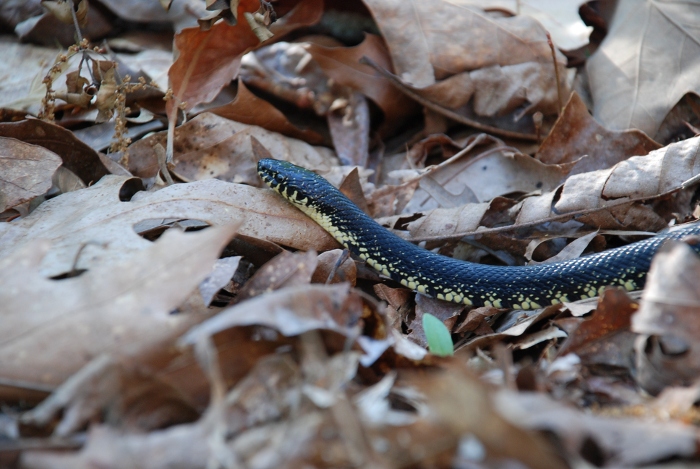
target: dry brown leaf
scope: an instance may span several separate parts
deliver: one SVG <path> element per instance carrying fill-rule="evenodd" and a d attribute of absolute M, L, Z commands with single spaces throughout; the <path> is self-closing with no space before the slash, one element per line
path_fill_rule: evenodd
<path fill-rule="evenodd" d="M 558 402 L 543 394 L 533 393 L 516 393 L 505 390 L 499 390 L 494 397 L 495 408 L 504 419 L 522 428 L 536 429 L 550 432 L 557 436 L 563 447 L 572 457 L 594 462 L 600 467 L 633 467 L 665 460 L 673 456 L 692 457 L 696 455 L 696 430 L 693 426 L 671 421 L 646 421 L 639 419 L 606 417 L 582 412 Z"/>
<path fill-rule="evenodd" d="M 259 127 L 241 124 L 210 113 L 203 113 L 175 130 L 174 147 L 174 156 L 175 172 L 193 180 L 216 178 L 246 183 L 256 186 L 262 185 L 257 173 L 257 160 L 251 148 L 250 137 L 255 137 L 277 159 L 286 160 L 305 167 L 320 170 L 328 170 L 337 160 L 329 149 L 322 147 L 313 147 L 304 142 L 279 135 Z M 166 133 L 162 132 L 138 141 L 130 146 L 130 163 L 129 170 L 135 175 L 142 177 L 154 177 L 158 172 L 159 168 L 154 148 L 158 143 L 165 147 Z"/>
<path fill-rule="evenodd" d="M 286 250 L 265 264 L 248 280 L 235 298 L 235 302 L 239 303 L 244 300 L 287 287 L 306 285 L 310 283 L 312 275 L 317 266 L 317 257 L 316 252 L 312 251 L 291 253 Z"/>
<path fill-rule="evenodd" d="M 3 305 L 3 328 L 0 338 L 0 373 L 5 379 L 55 385 L 62 382 L 93 358 L 102 353 L 132 356 L 163 347 L 195 323 L 201 321 L 202 316 L 170 315 L 171 311 L 183 301 L 210 272 L 219 253 L 235 232 L 234 226 L 207 229 L 197 234 L 168 233 L 156 243 L 118 263 L 107 263 L 93 268 L 76 278 L 49 280 L 40 273 L 40 263 L 51 247 L 47 240 L 29 242 L 0 261 L 0 274 L 4 287 L 0 293 L 0 301 Z M 37 344 L 41 344 L 42 353 L 35 353 Z"/>
<path fill-rule="evenodd" d="M 375 102 L 382 110 L 384 114 L 384 120 L 382 124 L 382 130 L 388 133 L 399 127 L 405 118 L 416 112 L 416 104 L 402 95 L 400 91 L 368 65 L 359 63 L 362 57 L 368 57 L 381 67 L 391 72 L 392 68 L 390 57 L 383 40 L 378 36 L 370 34 L 366 34 L 364 41 L 355 47 L 327 47 L 311 42 L 305 45 L 306 49 L 323 70 L 326 75 L 343 85 L 348 86 L 362 93 Z"/>
<path fill-rule="evenodd" d="M 34 114 L 38 113 L 42 100 L 46 93 L 46 88 L 42 84 L 42 80 L 48 71 L 49 65 L 53 63 L 58 55 L 59 50 L 24 44 L 18 44 L 5 40 L 0 43 L 2 47 L 5 60 L 0 62 L 0 73 L 3 85 L 0 89 L 0 107 L 4 109 L 14 109 L 26 111 Z M 58 83 L 55 89 L 60 90 Z"/>
<path fill-rule="evenodd" d="M 519 153 L 511 147 L 503 147 L 488 150 L 479 155 L 446 162 L 431 169 L 430 177 L 448 193 L 447 199 L 456 199 L 467 189 L 469 194 L 474 196 L 477 202 L 487 202 L 498 196 L 515 193 L 532 193 L 538 191 L 546 192 L 554 190 L 563 182 L 571 168 L 571 164 L 557 165 L 546 165 L 526 155 Z M 420 211 L 445 206 L 429 194 L 421 180 L 421 184 L 406 207 L 406 211 Z"/>
<path fill-rule="evenodd" d="M 515 225 L 527 224 L 531 225 L 560 218 L 567 213 L 579 214 L 581 220 L 601 228 L 614 229 L 659 230 L 666 226 L 666 221 L 644 206 L 631 202 L 653 198 L 670 193 L 692 183 L 700 173 L 700 154 L 698 150 L 700 138 L 696 137 L 669 145 L 643 156 L 632 157 L 617 164 L 612 168 L 573 175 L 565 181 L 562 188 L 536 196 L 528 197 L 508 211 L 508 216 L 515 219 Z M 407 224 L 412 239 L 417 240 L 450 238 L 475 233 L 490 204 L 480 203 L 446 209 L 440 208 L 421 213 L 421 217 Z M 392 226 L 393 219 L 379 221 Z"/>
<path fill-rule="evenodd" d="M 311 144 L 319 144 L 323 142 L 323 137 L 311 129 L 301 129 L 293 125 L 282 112 L 267 101 L 259 98 L 249 91 L 244 82 L 239 80 L 236 98 L 231 102 L 224 105 L 209 109 L 208 112 L 235 121 L 245 124 L 258 126 L 273 132 L 277 132 L 290 137 L 306 141 Z"/>
<path fill-rule="evenodd" d="M 147 431 L 178 423 L 194 421 L 199 415 L 185 394 L 149 373 L 143 372 L 146 368 L 142 360 L 140 365 L 130 367 L 117 359 L 102 353 L 65 381 L 46 399 L 39 405 L 21 416 L 22 424 L 37 428 L 45 428 L 61 416 L 60 422 L 55 428 L 53 434 L 60 437 L 74 434 L 88 423 L 98 421 L 105 412 L 109 412 L 112 425 L 119 421 L 120 426 L 136 431 Z"/>
<path fill-rule="evenodd" d="M 617 6 L 606 38 L 587 63 L 587 72 L 594 103 L 594 116 L 607 128 L 614 130 L 638 129 L 654 137 L 666 115 L 686 93 L 700 94 L 700 83 L 697 79 L 696 69 L 700 54 L 700 35 L 687 20 L 700 14 L 700 5 L 695 2 L 661 2 L 654 0 L 623 0 Z"/>
<path fill-rule="evenodd" d="M 535 129 L 531 119 L 520 119 L 526 114 L 541 110 L 546 116 L 556 114 L 560 108 L 559 95 L 568 96 L 565 61 L 562 54 L 555 52 L 559 78 L 558 87 L 552 59 L 552 51 L 547 43 L 546 31 L 534 20 L 524 16 L 508 18 L 492 16 L 480 10 L 446 1 L 436 3 L 366 0 L 368 5 L 382 32 L 390 51 L 396 75 L 391 77 L 406 94 L 433 110 L 449 118 L 486 131 L 533 140 Z"/>
<path fill-rule="evenodd" d="M 324 2 L 321 0 L 301 0 L 296 3 L 290 12 L 289 12 L 269 26 L 269 30 L 277 37 L 282 37 L 296 29 L 306 26 L 310 26 L 316 24 L 321 20 L 324 10 Z"/>
<path fill-rule="evenodd" d="M 370 112 L 368 102 L 363 94 L 347 90 L 349 95 L 335 100 L 328 113 L 327 120 L 333 143 L 334 148 L 341 164 L 362 167 L 368 167 L 370 139 Z"/>
<path fill-rule="evenodd" d="M 661 146 L 639 130 L 609 131 L 597 123 L 590 115 L 582 99 L 577 93 L 573 93 L 559 118 L 545 140 L 537 151 L 536 158 L 547 164 L 558 164 L 572 162 L 577 162 L 571 170 L 569 174 L 576 174 L 601 169 L 609 168 L 631 156 L 645 155 Z"/>
<path fill-rule="evenodd" d="M 24 42 L 29 42 L 54 47 L 59 44 L 65 48 L 75 43 L 75 27 L 72 21 L 65 23 L 56 18 L 53 14 L 47 12 L 42 15 L 27 19 L 15 27 L 15 34 Z M 115 30 L 114 26 L 108 17 L 97 8 L 88 8 L 85 21 L 86 27 L 82 29 L 82 33 L 94 40 L 100 40 Z"/>
<path fill-rule="evenodd" d="M 240 256 L 235 256 L 218 259 L 215 264 L 213 270 L 207 278 L 200 283 L 199 290 L 205 305 L 209 306 L 217 293 L 228 284 L 236 271 L 242 257 Z"/>
<path fill-rule="evenodd" d="M 109 174 L 99 157 L 98 153 L 77 138 L 74 133 L 60 126 L 36 119 L 27 119 L 19 122 L 6 122 L 0 123 L 0 136 L 14 138 L 25 142 L 43 147 L 60 156 L 63 162 L 63 166 L 71 171 L 88 185 L 96 182 L 102 177 Z"/>
<path fill-rule="evenodd" d="M 631 317 L 638 309 L 638 303 L 632 301 L 624 290 L 613 288 L 607 288 L 599 299 L 597 308 L 592 317 L 582 322 L 578 327 L 561 346 L 558 352 L 559 357 L 571 353 L 575 353 L 580 357 L 583 364 L 592 365 L 606 365 L 632 371 L 633 363 L 633 346 L 635 335 L 630 331 Z"/>
<path fill-rule="evenodd" d="M 227 308 L 214 317 L 191 329 L 181 340 L 182 345 L 195 345 L 204 337 L 208 337 L 231 328 L 252 325 L 261 325 L 273 328 L 286 336 L 295 336 L 311 330 L 323 329 L 337 332 L 345 336 L 352 337 L 359 335 L 358 321 L 362 311 L 362 301 L 356 293 L 350 292 L 348 283 L 336 285 L 307 285 L 285 288 L 266 295 L 259 296 L 237 305 Z"/>
<path fill-rule="evenodd" d="M 220 432 L 229 429 L 216 426 L 229 419 L 227 425 L 233 434 L 239 433 L 247 420 L 255 427 L 280 414 L 280 410 L 286 412 L 291 402 L 284 401 L 284 393 L 298 382 L 298 370 L 287 357 L 274 357 L 261 361 L 251 375 L 230 392 L 227 402 L 218 403 L 217 410 L 196 423 L 173 426 L 167 429 L 146 434 L 120 431 L 116 433 L 109 427 L 96 425 L 92 428 L 86 445 L 82 451 L 74 453 L 26 453 L 23 464 L 27 467 L 36 467 L 69 468 L 86 468 L 95 466 L 116 467 L 131 467 L 135 459 L 154 467 L 173 464 L 185 467 L 204 467 L 212 452 L 220 453 L 223 448 L 213 447 L 206 442 L 221 438 Z M 124 466 L 120 466 L 124 454 L 129 454 Z M 253 413 L 255 407 L 268 412 Z M 175 450 L 182 447 L 182 451 Z"/>
<path fill-rule="evenodd" d="M 579 8 L 588 1 L 584 0 L 536 0 L 532 1 L 524 0 L 460 0 L 460 4 L 469 5 L 486 10 L 506 11 L 514 15 L 530 16 L 540 22 L 551 35 L 555 44 L 559 49 L 567 51 L 581 48 L 589 43 L 589 36 L 593 30 L 593 26 L 588 26 L 584 23 L 579 15 Z"/>
<path fill-rule="evenodd" d="M 632 319 L 632 331 L 645 335 L 640 337 L 636 345 L 638 373 L 637 381 L 648 391 L 657 393 L 667 386 L 674 385 L 688 385 L 700 376 L 700 353 L 697 342 L 700 332 L 700 297 L 696 283 L 700 270 L 700 260 L 690 247 L 682 243 L 676 243 L 670 251 L 660 253 L 654 258 L 648 276 L 639 311 Z"/>
<path fill-rule="evenodd" d="M 466 7 L 447 1 L 426 3 L 413 1 L 403 2 L 396 0 L 366 0 L 367 4 L 378 24 L 388 45 L 397 75 L 403 82 L 417 88 L 423 88 L 447 77 L 464 71 L 476 70 L 495 65 L 507 66 L 546 59 L 551 67 L 551 53 L 541 28 L 532 19 L 523 17 L 503 18 L 492 17 L 479 9 Z"/>
<path fill-rule="evenodd" d="M 28 217 L 10 224 L 0 223 L 0 256 L 6 256 L 27 242 L 38 239 L 52 240 L 53 246 L 41 264 L 41 272 L 47 276 L 65 274 L 73 269 L 76 256 L 80 251 L 76 267 L 89 269 L 108 261 L 113 261 L 150 246 L 150 242 L 138 235 L 133 227 L 140 222 L 156 219 L 187 219 L 200 220 L 213 225 L 224 225 L 239 221 L 244 222 L 239 230 L 241 234 L 268 240 L 284 245 L 306 250 L 311 249 L 325 250 L 337 247 L 336 241 L 311 220 L 272 191 L 212 180 L 170 186 L 154 193 L 141 193 L 129 201 L 120 202 L 119 191 L 128 189 L 130 179 L 111 176 L 102 179 L 99 183 L 86 189 L 61 195 L 42 204 Z"/>
<path fill-rule="evenodd" d="M 176 58 L 168 73 L 175 100 L 168 101 L 168 114 L 170 121 L 174 119 L 178 107 L 183 103 L 188 111 L 198 104 L 212 101 L 224 86 L 228 84 L 237 74 L 240 66 L 240 60 L 243 54 L 259 44 L 259 40 L 251 30 L 246 21 L 233 26 L 221 21 L 207 31 L 203 31 L 198 28 L 188 28 L 175 35 L 174 43 Z M 243 11 L 254 12 L 259 8 L 258 0 L 244 0 L 240 6 Z"/>
<path fill-rule="evenodd" d="M 426 423 L 430 422 L 436 424 L 440 430 L 430 437 L 433 441 L 419 439 L 413 444 L 423 446 L 422 460 L 446 448 L 464 441 L 469 436 L 473 437 L 482 457 L 491 460 L 513 459 L 528 467 L 565 468 L 565 464 L 541 436 L 519 428 L 508 421 L 506 415 L 499 415 L 498 410 L 491 401 L 490 394 L 479 380 L 454 363 L 442 368 L 426 375 L 422 373 L 410 377 L 409 383 L 426 396 L 424 404 L 427 408 Z M 416 455 L 412 450 L 406 453 Z"/>
<path fill-rule="evenodd" d="M 54 153 L 39 146 L 29 144 L 12 138 L 0 137 L 0 188 L 0 212 L 16 206 L 46 193 L 52 187 L 52 177 L 62 163 L 61 159 Z"/>

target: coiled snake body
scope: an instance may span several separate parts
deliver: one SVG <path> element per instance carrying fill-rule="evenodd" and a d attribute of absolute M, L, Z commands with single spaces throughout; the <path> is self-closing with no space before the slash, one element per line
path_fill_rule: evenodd
<path fill-rule="evenodd" d="M 379 272 L 413 290 L 438 299 L 470 305 L 532 309 L 552 304 L 598 296 L 606 286 L 619 286 L 631 291 L 643 287 L 652 257 L 665 241 L 700 234 L 700 223 L 690 224 L 683 228 L 622 247 L 567 261 L 527 266 L 502 267 L 460 261 L 425 250 L 395 235 L 374 221 L 321 176 L 287 162 L 263 158 L 258 165 L 258 172 L 265 183 L 319 224 L 344 246 Z"/>

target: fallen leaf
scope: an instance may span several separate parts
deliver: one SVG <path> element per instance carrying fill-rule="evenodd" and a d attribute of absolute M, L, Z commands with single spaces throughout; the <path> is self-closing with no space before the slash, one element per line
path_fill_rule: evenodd
<path fill-rule="evenodd" d="M 392 66 L 388 51 L 382 39 L 378 36 L 367 33 L 362 43 L 354 47 L 327 47 L 311 42 L 304 46 L 318 64 L 323 70 L 326 75 L 343 85 L 348 86 L 362 93 L 375 102 L 382 110 L 384 114 L 384 120 L 380 129 L 387 133 L 400 126 L 405 118 L 417 112 L 417 106 L 413 101 L 405 99 L 400 91 L 368 65 L 360 63 L 361 57 L 368 57 L 381 67 L 392 72 Z"/>
<path fill-rule="evenodd" d="M 200 293 L 206 306 L 210 305 L 215 295 L 230 282 L 240 263 L 241 256 L 236 256 L 232 257 L 227 257 L 217 260 L 212 271 L 209 276 L 202 281 L 199 286 Z"/>
<path fill-rule="evenodd" d="M 571 353 L 577 354 L 584 365 L 605 365 L 631 371 L 633 367 L 633 346 L 636 335 L 631 332 L 631 316 L 638 311 L 638 304 L 632 301 L 624 290 L 613 288 L 607 288 L 599 299 L 597 308 L 592 317 L 582 322 L 561 346 L 557 353 L 559 357 Z"/>
<path fill-rule="evenodd" d="M 18 205 L 46 193 L 52 186 L 52 178 L 57 169 L 62 163 L 61 159 L 54 153 L 39 146 L 29 144 L 12 138 L 0 137 L 0 180 L 2 184 L 0 188 L 0 212 Z"/>
<path fill-rule="evenodd" d="M 700 139 L 696 137 L 652 151 L 648 155 L 631 157 L 608 169 L 577 174 L 567 178 L 561 189 L 524 198 L 522 202 L 507 211 L 508 216 L 514 218 L 513 226 L 524 225 L 530 226 L 554 220 L 560 220 L 568 214 L 577 214 L 580 221 L 605 229 L 642 230 L 661 229 L 666 226 L 665 220 L 644 206 L 632 201 L 645 201 L 671 193 L 692 183 L 700 170 L 700 161 L 697 150 Z M 397 218 L 411 220 L 407 225 L 411 239 L 416 241 L 454 238 L 475 234 L 490 207 L 488 203 L 468 204 L 453 208 L 439 208 L 412 215 L 407 214 Z M 378 220 L 384 225 L 393 226 L 396 218 Z M 505 221 L 500 217 L 495 220 L 501 224 Z"/>
<path fill-rule="evenodd" d="M 649 272 L 646 287 L 643 293 L 639 311 L 632 319 L 632 331 L 644 335 L 638 339 L 636 346 L 638 374 L 637 379 L 640 385 L 650 392 L 657 393 L 667 386 L 680 385 L 688 385 L 700 376 L 700 354 L 696 339 L 700 333 L 700 322 L 697 317 L 700 312 L 700 300 L 694 278 L 700 271 L 700 260 L 688 245 L 677 242 L 669 251 L 660 253 L 655 257 Z"/>
<path fill-rule="evenodd" d="M 60 126 L 36 119 L 27 119 L 19 122 L 0 123 L 0 136 L 14 138 L 35 145 L 43 147 L 61 157 L 64 167 L 71 171 L 87 184 L 92 184 L 109 173 L 100 159 L 98 153 L 77 138 L 73 132 L 67 130 Z"/>
<path fill-rule="evenodd" d="M 494 407 L 503 418 L 515 425 L 526 428 L 548 431 L 557 436 L 561 446 L 574 457 L 595 463 L 599 466 L 620 467 L 638 466 L 664 460 L 673 456 L 692 457 L 696 454 L 696 431 L 693 426 L 671 421 L 643 421 L 639 419 L 606 417 L 582 412 L 558 402 L 543 394 L 531 393 L 514 393 L 503 389 L 494 394 Z"/>
<path fill-rule="evenodd" d="M 576 163 L 568 174 L 576 174 L 601 169 L 609 168 L 631 156 L 638 156 L 645 155 L 661 146 L 639 130 L 633 129 L 621 131 L 610 131 L 600 125 L 590 116 L 583 101 L 577 93 L 573 93 L 559 118 L 537 152 L 536 158 L 547 164 Z"/>
<path fill-rule="evenodd" d="M 687 93 L 700 94 L 700 87 L 696 78 L 695 70 L 700 50 L 698 32 L 687 26 L 687 18 L 691 18 L 698 14 L 700 6 L 694 2 L 660 2 L 656 0 L 623 0 L 617 7 L 605 39 L 587 63 L 587 73 L 594 104 L 594 116 L 607 128 L 614 130 L 638 129 L 654 137 L 666 115 L 677 102 Z M 678 55 L 678 44 L 685 44 Z"/>
<path fill-rule="evenodd" d="M 54 243 L 41 264 L 41 273 L 47 276 L 55 276 L 71 272 L 73 268 L 88 269 L 119 259 L 149 247 L 151 243 L 139 235 L 134 228 L 140 221 L 156 219 L 188 219 L 199 220 L 212 225 L 224 225 L 243 220 L 239 233 L 299 249 L 314 249 L 325 250 L 337 247 L 337 242 L 320 227 L 272 191 L 212 180 L 170 186 L 154 193 L 142 193 L 128 201 L 120 201 L 120 191 L 126 191 L 134 180 L 115 176 L 108 176 L 90 188 L 61 195 L 42 204 L 27 217 L 12 223 L 0 223 L 0 256 L 6 256 L 28 242 L 38 239 L 47 239 Z"/>
<path fill-rule="evenodd" d="M 357 280 L 357 268 L 355 262 L 349 255 L 348 251 L 337 249 L 319 253 L 317 260 L 318 263 L 311 279 L 311 283 L 332 284 L 346 282 L 355 287 Z M 331 272 L 335 275 L 330 277 Z"/>
<path fill-rule="evenodd" d="M 231 102 L 224 105 L 209 109 L 208 112 L 235 121 L 250 125 L 255 125 L 270 131 L 279 133 L 314 144 L 319 144 L 323 142 L 323 137 L 311 129 L 301 129 L 291 124 L 284 114 L 267 101 L 259 98 L 249 91 L 244 82 L 239 80 L 236 98 Z"/>
<path fill-rule="evenodd" d="M 203 113 L 176 129 L 174 135 L 174 157 L 175 171 L 182 174 L 189 180 L 209 179 L 213 177 L 258 186 L 262 184 L 257 174 L 257 160 L 251 148 L 250 137 L 255 137 L 277 159 L 286 160 L 305 167 L 321 170 L 329 169 L 336 160 L 331 151 L 323 147 L 313 147 L 304 142 L 283 136 L 256 126 L 249 126 L 209 113 Z M 154 148 L 157 144 L 166 145 L 166 132 L 162 132 L 138 141 L 129 147 L 130 157 L 129 170 L 135 175 L 142 177 L 153 177 L 159 172 L 159 166 Z"/>
<path fill-rule="evenodd" d="M 40 272 L 40 263 L 51 247 L 47 240 L 29 242 L 0 261 L 0 276 L 5 287 L 0 293 L 0 301 L 3 305 L 3 321 L 5 325 L 0 336 L 0 374 L 6 379 L 55 385 L 62 382 L 93 358 L 102 353 L 118 355 L 139 355 L 150 349 L 163 347 L 203 317 L 170 314 L 209 273 L 219 253 L 235 232 L 235 227 L 211 228 L 196 234 L 169 233 L 148 248 L 117 263 L 102 264 L 75 278 L 60 280 L 47 279 Z M 42 354 L 33 353 L 37 343 L 43 344 Z"/>
<path fill-rule="evenodd" d="M 263 325 L 274 329 L 286 336 L 295 336 L 311 330 L 322 329 L 330 330 L 349 337 L 355 337 L 358 333 L 358 320 L 362 309 L 360 296 L 350 292 L 348 284 L 328 285 L 305 285 L 283 289 L 251 299 L 244 303 L 227 308 L 214 317 L 191 329 L 179 342 L 183 345 L 196 344 L 203 337 L 207 337 L 230 328 L 251 325 Z M 266 311 L 263 316 L 260 311 Z"/>
<path fill-rule="evenodd" d="M 292 253 L 284 251 L 261 267 L 245 284 L 235 299 L 236 303 L 286 287 L 308 285 L 317 265 L 316 252 L 312 251 Z"/>
<path fill-rule="evenodd" d="M 585 24 L 579 14 L 579 9 L 587 0 L 571 0 L 567 1 L 557 0 L 537 0 L 533 1 L 523 0 L 471 0 L 458 2 L 462 4 L 471 4 L 476 7 L 486 10 L 507 11 L 511 14 L 529 16 L 540 22 L 551 35 L 555 44 L 559 49 L 568 51 L 577 49 L 589 44 L 589 36 L 594 28 Z"/>
<path fill-rule="evenodd" d="M 233 26 L 221 21 L 205 32 L 198 28 L 187 28 L 175 35 L 174 44 L 176 58 L 168 73 L 170 86 L 173 90 L 175 100 L 168 101 L 168 116 L 172 121 L 179 106 L 183 103 L 187 109 L 191 109 L 198 104 L 212 101 L 223 87 L 229 83 L 237 74 L 240 66 L 240 60 L 243 54 L 257 45 L 259 41 L 245 21 Z M 240 6 L 243 11 L 256 11 L 259 5 L 257 1 L 246 0 Z"/>

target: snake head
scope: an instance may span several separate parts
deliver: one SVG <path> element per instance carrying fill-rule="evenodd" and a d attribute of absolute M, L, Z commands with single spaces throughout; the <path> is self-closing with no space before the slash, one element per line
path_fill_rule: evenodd
<path fill-rule="evenodd" d="M 303 208 L 311 204 L 311 201 L 318 201 L 320 196 L 332 189 L 332 186 L 322 177 L 308 170 L 301 167 L 285 161 L 270 159 L 261 159 L 258 164 L 257 169 L 259 175 L 264 182 L 271 188 L 280 194 L 295 205 Z"/>

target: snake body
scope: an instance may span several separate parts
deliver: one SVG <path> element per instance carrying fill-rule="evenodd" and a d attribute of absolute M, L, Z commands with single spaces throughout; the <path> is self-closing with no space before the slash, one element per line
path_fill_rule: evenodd
<path fill-rule="evenodd" d="M 533 309 L 548 305 L 598 296 L 606 286 L 618 286 L 630 291 L 642 288 L 653 256 L 664 242 L 670 239 L 678 240 L 687 236 L 700 234 L 700 223 L 690 224 L 676 230 L 625 246 L 571 260 L 527 266 L 508 267 L 485 265 L 457 260 L 421 248 L 395 235 L 374 221 L 327 181 L 319 175 L 287 162 L 263 158 L 258 165 L 258 173 L 265 183 L 306 214 L 332 235 L 336 240 L 379 272 L 415 291 L 438 299 L 477 306 L 507 307 L 517 309 Z"/>

